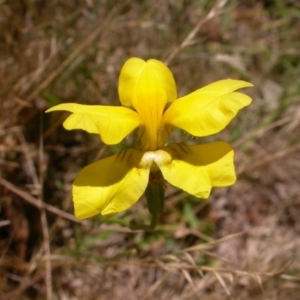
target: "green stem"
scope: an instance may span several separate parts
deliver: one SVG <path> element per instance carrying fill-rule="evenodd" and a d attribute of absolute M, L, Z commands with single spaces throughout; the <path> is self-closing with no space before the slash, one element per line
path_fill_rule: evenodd
<path fill-rule="evenodd" d="M 164 207 L 164 188 L 161 181 L 158 181 L 154 182 L 150 182 L 147 187 L 145 193 L 145 197 L 146 195 L 148 209 L 152 217 L 151 223 L 148 225 L 144 224 L 140 224 L 130 223 L 129 228 L 132 230 L 141 230 L 150 231 L 154 230 L 157 224 Z"/>

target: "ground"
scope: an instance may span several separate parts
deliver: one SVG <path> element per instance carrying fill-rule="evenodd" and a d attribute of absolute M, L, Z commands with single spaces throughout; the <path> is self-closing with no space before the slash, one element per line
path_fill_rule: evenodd
<path fill-rule="evenodd" d="M 255 0 L 243 1 L 231 0 L 125 1 L 91 0 L 63 1 L 20 0 L 12 1 L 2 0 L 0 4 L 0 270 L 0 299 L 87 299 L 204 299 L 259 299 L 300 299 L 300 73 L 300 6 L 297 0 L 281 1 Z M 242 90 L 253 98 L 253 103 L 239 113 L 238 117 L 220 133 L 211 137 L 195 139 L 178 130 L 172 134 L 171 141 L 184 141 L 194 144 L 217 140 L 229 141 L 235 150 L 235 161 L 238 179 L 232 187 L 214 189 L 209 200 L 199 200 L 167 184 L 165 209 L 155 232 L 132 231 L 125 226 L 130 221 L 149 220 L 144 197 L 129 210 L 107 221 L 97 217 L 82 221 L 76 220 L 73 213 L 71 186 L 76 174 L 86 165 L 120 150 L 128 141 L 112 147 L 105 146 L 97 136 L 79 130 L 67 131 L 61 126 L 67 113 L 44 114 L 47 108 L 57 103 L 72 102 L 87 104 L 119 105 L 117 85 L 120 68 L 129 57 L 155 58 L 165 62 L 173 72 L 177 84 L 178 94 L 182 96 L 212 82 L 227 78 L 246 80 L 254 84 L 254 88 Z"/>

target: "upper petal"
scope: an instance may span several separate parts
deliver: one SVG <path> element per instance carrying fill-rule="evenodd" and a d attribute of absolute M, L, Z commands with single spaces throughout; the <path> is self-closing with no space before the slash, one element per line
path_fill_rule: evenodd
<path fill-rule="evenodd" d="M 159 134 L 161 126 L 161 120 L 165 106 L 168 101 L 174 101 L 177 96 L 175 81 L 171 72 L 162 62 L 152 59 L 145 62 L 144 60 L 136 58 L 130 58 L 124 65 L 121 71 L 118 90 L 121 103 L 127 106 L 132 106 L 138 113 L 143 121 L 143 126 L 138 133 L 140 137 L 140 148 L 144 150 L 155 150 L 163 145 L 162 137 Z"/>
<path fill-rule="evenodd" d="M 91 133 L 99 134 L 104 143 L 109 144 L 116 144 L 123 140 L 131 131 L 141 124 L 142 121 L 136 112 L 130 109 L 123 107 L 88 105 L 82 105 L 74 103 L 65 103 L 52 107 L 45 112 L 60 111 L 58 110 L 68 111 L 73 113 L 62 123 L 67 130 L 77 129 L 81 129 Z"/>
<path fill-rule="evenodd" d="M 210 193 L 212 187 L 228 186 L 233 184 L 236 180 L 234 165 L 233 160 L 234 153 L 230 145 L 224 142 L 216 142 L 207 144 L 192 146 L 181 143 L 179 144 L 171 144 L 161 150 L 158 151 L 155 162 L 159 167 L 165 179 L 173 185 L 197 197 L 205 199 L 209 197 Z"/>
<path fill-rule="evenodd" d="M 173 101 L 177 98 L 177 94 L 175 81 L 171 72 L 166 65 L 159 61 L 154 59 L 151 59 L 147 61 L 137 58 L 129 58 L 123 66 L 120 73 L 118 90 L 121 103 L 125 106 L 138 106 L 140 102 L 147 101 L 147 99 L 139 99 L 141 95 L 161 92 L 166 95 L 166 99 L 161 99 L 165 101 Z"/>
<path fill-rule="evenodd" d="M 179 99 L 173 103 L 164 114 L 163 121 L 164 126 L 175 126 L 180 128 L 195 136 L 207 136 L 221 131 L 235 116 L 240 109 L 250 104 L 252 100 L 249 96 L 234 91 L 241 88 L 253 86 L 252 84 L 244 81 L 227 79 L 229 80 L 220 80 Z"/>
<path fill-rule="evenodd" d="M 134 149 L 127 149 L 121 151 L 114 155 L 96 162 L 89 165 L 79 172 L 73 184 L 73 199 L 76 218 L 83 219 L 99 214 L 105 217 L 109 217 L 115 214 L 123 211 L 135 204 L 141 196 L 145 190 L 148 182 L 149 172 L 149 165 L 140 166 L 140 162 L 144 153 Z"/>

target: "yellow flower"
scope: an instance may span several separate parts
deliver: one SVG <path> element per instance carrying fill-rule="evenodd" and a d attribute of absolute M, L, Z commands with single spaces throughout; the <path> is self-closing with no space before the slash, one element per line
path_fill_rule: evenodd
<path fill-rule="evenodd" d="M 171 71 L 160 61 L 152 59 L 146 61 L 136 58 L 131 58 L 126 62 L 121 71 L 118 90 L 122 107 L 96 105 L 92 106 L 69 103 L 61 104 L 50 108 L 47 112 L 62 110 L 68 111 L 72 113 L 63 124 L 67 130 L 82 129 L 90 133 L 99 134 L 103 142 L 110 145 L 119 143 L 136 128 L 139 143 L 136 149 L 129 148 L 87 166 L 78 174 L 73 184 L 73 198 L 76 217 L 80 219 L 88 218 L 97 214 L 108 217 L 125 210 L 135 204 L 145 191 L 149 183 L 161 183 L 165 179 L 171 184 L 199 198 L 208 198 L 212 187 L 219 187 L 232 185 L 236 179 L 233 161 L 233 151 L 229 144 L 222 142 L 217 142 L 200 145 L 189 145 L 182 143 L 165 145 L 166 141 L 175 126 L 198 138 L 220 132 L 235 116 L 239 110 L 252 102 L 250 97 L 235 91 L 241 88 L 253 86 L 249 82 L 237 80 L 220 80 L 183 97 L 177 99 L 176 85 Z M 169 101 L 171 105 L 166 106 Z"/>

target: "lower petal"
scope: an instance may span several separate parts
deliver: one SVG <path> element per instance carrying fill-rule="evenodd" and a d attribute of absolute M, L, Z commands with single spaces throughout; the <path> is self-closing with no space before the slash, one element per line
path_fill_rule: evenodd
<path fill-rule="evenodd" d="M 77 176 L 73 184 L 73 199 L 76 218 L 83 219 L 99 214 L 105 217 L 109 217 L 115 214 L 123 211 L 135 204 L 144 192 L 148 182 L 149 172 L 149 168 L 140 165 L 144 152 L 133 149 L 125 149 L 114 155 L 91 164 L 84 168 Z"/>
<path fill-rule="evenodd" d="M 161 170 L 164 177 L 171 184 L 197 197 L 205 199 L 209 197 L 210 193 L 212 187 L 219 187 L 232 185 L 236 180 L 233 158 L 234 153 L 230 145 L 224 142 L 217 142 L 208 144 L 192 146 L 181 143 L 182 144 L 170 144 L 162 150 L 156 151 L 159 152 L 155 161 Z"/>

